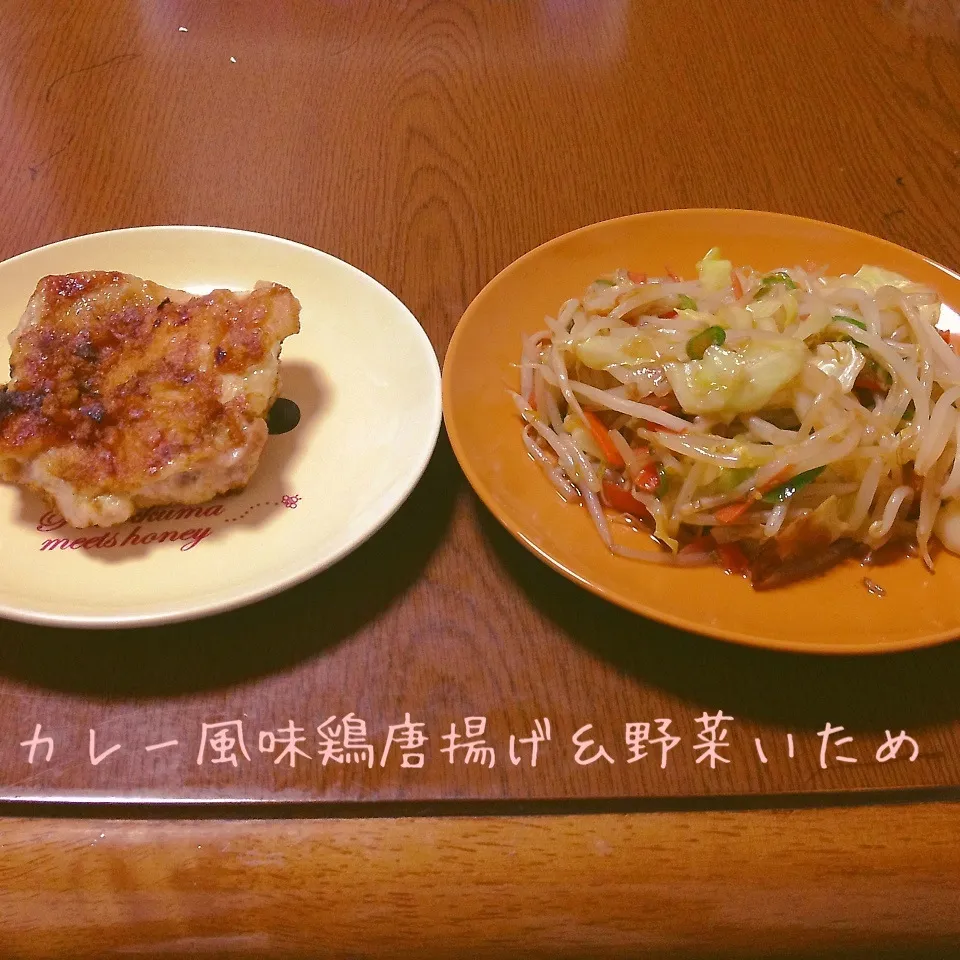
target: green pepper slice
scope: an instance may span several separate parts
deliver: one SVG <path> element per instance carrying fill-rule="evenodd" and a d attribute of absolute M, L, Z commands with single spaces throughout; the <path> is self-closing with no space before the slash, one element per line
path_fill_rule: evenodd
<path fill-rule="evenodd" d="M 725 341 L 725 331 L 723 327 L 714 325 L 707 328 L 690 338 L 687 344 L 686 349 L 689 357 L 694 360 L 701 360 L 709 346 L 721 346 Z"/>
<path fill-rule="evenodd" d="M 794 290 L 799 289 L 797 285 L 785 271 L 777 271 L 764 277 L 761 281 L 761 286 L 754 298 L 757 299 L 769 293 L 773 286 L 777 284 L 781 284 L 790 290 Z"/>
<path fill-rule="evenodd" d="M 852 317 L 845 315 L 835 315 L 831 318 L 835 322 L 839 321 L 852 324 L 864 330 L 868 330 L 866 323 Z"/>
<path fill-rule="evenodd" d="M 815 480 L 824 470 L 826 466 L 821 466 L 799 474 L 782 484 L 765 493 L 762 498 L 764 502 L 773 504 L 781 503 L 800 489 Z"/>

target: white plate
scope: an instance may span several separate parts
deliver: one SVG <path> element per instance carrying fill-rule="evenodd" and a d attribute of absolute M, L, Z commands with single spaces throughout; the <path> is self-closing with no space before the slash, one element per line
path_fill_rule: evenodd
<path fill-rule="evenodd" d="M 49 625 L 100 628 L 156 624 L 196 618 L 256 601 L 303 581 L 345 556 L 382 526 L 407 497 L 423 473 L 437 441 L 441 416 L 440 371 L 435 351 L 419 323 L 395 296 L 358 269 L 315 249 L 270 236 L 212 227 L 175 226 L 134 228 L 78 237 L 34 250 L 0 264 L 0 336 L 9 336 L 41 276 L 88 270 L 118 270 L 199 294 L 220 286 L 243 291 L 262 279 L 287 285 L 301 302 L 301 332 L 283 342 L 280 395 L 298 404 L 301 423 L 290 432 L 270 437 L 256 473 L 245 491 L 210 502 L 201 514 L 159 509 L 116 528 L 75 531 L 63 524 L 39 498 L 14 486 L 0 483 L 0 616 Z"/>

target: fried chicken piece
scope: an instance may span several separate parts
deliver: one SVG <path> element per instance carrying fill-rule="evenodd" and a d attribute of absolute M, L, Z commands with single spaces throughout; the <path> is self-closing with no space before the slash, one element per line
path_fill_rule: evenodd
<path fill-rule="evenodd" d="M 52 503 L 73 527 L 121 524 L 139 509 L 155 505 L 200 503 L 247 484 L 255 471 L 268 434 L 265 418 L 279 391 L 279 355 L 283 339 L 299 331 L 299 303 L 288 288 L 263 282 L 244 295 L 221 289 L 198 297 L 119 272 L 97 271 L 42 278 L 11 338 L 11 380 L 0 392 L 0 479 L 26 486 Z"/>

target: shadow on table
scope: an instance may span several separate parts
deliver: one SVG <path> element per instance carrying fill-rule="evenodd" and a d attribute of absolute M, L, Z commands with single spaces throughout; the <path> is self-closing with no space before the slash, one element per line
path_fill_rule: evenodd
<path fill-rule="evenodd" d="M 694 635 L 638 616 L 601 599 L 560 576 L 525 550 L 476 502 L 482 529 L 508 573 L 520 584 L 531 602 L 580 646 L 643 683 L 740 718 L 801 728 L 828 719 L 841 720 L 848 729 L 920 726 L 960 718 L 960 642 L 899 654 L 863 656 L 830 656 L 767 651 Z"/>
<path fill-rule="evenodd" d="M 202 620 L 160 627 L 109 631 L 76 631 L 0 621 L 0 677 L 49 689 L 107 698 L 167 696 L 225 687 L 286 669 L 337 645 L 385 612 L 415 581 L 444 536 L 462 479 L 443 433 L 421 483 L 386 525 L 353 553 L 311 580 L 260 603 Z"/>

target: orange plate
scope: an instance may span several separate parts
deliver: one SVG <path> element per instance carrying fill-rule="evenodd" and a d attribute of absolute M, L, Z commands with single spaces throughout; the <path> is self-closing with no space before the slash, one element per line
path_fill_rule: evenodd
<path fill-rule="evenodd" d="M 596 224 L 573 232 L 535 249 L 501 272 L 477 297 L 461 319 L 447 351 L 443 373 L 444 417 L 453 448 L 470 483 L 501 523 L 530 550 L 572 581 L 630 610 L 687 630 L 757 646 L 820 653 L 874 653 L 917 648 L 960 636 L 960 558 L 941 553 L 933 576 L 916 560 L 906 559 L 890 566 L 865 569 L 853 561 L 817 579 L 769 592 L 755 592 L 745 580 L 726 575 L 718 568 L 671 568 L 617 558 L 607 552 L 583 509 L 564 503 L 523 448 L 519 419 L 506 388 L 517 388 L 521 337 L 542 327 L 544 315 L 555 315 L 563 300 L 579 296 L 595 277 L 621 267 L 659 275 L 667 264 L 680 275 L 695 276 L 695 263 L 714 245 L 736 263 L 766 270 L 812 260 L 837 273 L 854 271 L 866 262 L 888 268 L 935 287 L 951 309 L 960 308 L 960 276 L 908 250 L 846 228 L 778 214 L 730 210 L 683 210 L 643 214 Z M 866 574 L 886 590 L 884 598 L 870 594 L 862 582 Z"/>

